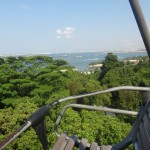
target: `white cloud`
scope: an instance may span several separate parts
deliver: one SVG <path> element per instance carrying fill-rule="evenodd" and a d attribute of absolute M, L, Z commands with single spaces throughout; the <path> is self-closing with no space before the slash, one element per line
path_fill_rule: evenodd
<path fill-rule="evenodd" d="M 62 31 L 59 29 L 57 29 L 56 32 L 58 34 L 62 34 Z"/>
<path fill-rule="evenodd" d="M 22 10 L 28 10 L 32 8 L 28 5 L 26 4 L 18 4 L 18 8 Z"/>
<path fill-rule="evenodd" d="M 56 31 L 57 35 L 56 38 L 62 38 L 60 37 L 71 38 L 72 37 L 75 29 L 74 27 L 67 27 L 63 30 L 61 29 L 57 29 Z"/>

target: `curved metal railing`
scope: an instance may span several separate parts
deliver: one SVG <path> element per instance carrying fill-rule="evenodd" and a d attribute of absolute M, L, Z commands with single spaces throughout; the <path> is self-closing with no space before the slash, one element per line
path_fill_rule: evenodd
<path fill-rule="evenodd" d="M 43 129 L 44 127 L 44 121 L 45 117 L 48 113 L 51 108 L 55 105 L 59 104 L 66 101 L 73 100 L 86 97 L 102 94 L 110 92 L 113 92 L 123 90 L 141 91 L 149 91 L 150 93 L 150 88 L 148 87 L 143 87 L 125 86 L 119 86 L 121 87 L 116 87 L 99 91 L 86 94 L 79 95 L 75 96 L 71 96 L 57 100 L 56 100 L 51 103 L 47 105 L 43 106 L 29 117 L 27 121 L 17 130 L 15 131 L 8 137 L 3 141 L 0 144 L 0 150 L 4 148 L 11 142 L 16 138 L 23 132 L 29 128 L 31 126 L 35 129 L 38 135 L 39 136 L 46 136 L 46 134 L 44 135 L 39 134 L 39 132 L 36 127 L 41 126 L 43 125 Z M 47 141 L 45 144 L 42 143 L 45 150 L 46 148 L 47 150 L 48 143 Z M 47 139 L 45 138 L 47 137 L 43 138 L 39 137 L 41 141 L 41 143 L 43 139 Z M 99 109 L 98 107 L 97 109 Z M 96 110 L 96 107 L 95 108 Z M 44 146 L 45 145 L 47 146 Z"/>
<path fill-rule="evenodd" d="M 59 115 L 60 116 L 58 116 L 54 126 L 54 131 L 55 133 L 59 138 L 60 134 L 58 131 L 58 125 L 59 125 L 66 110 L 71 107 L 76 108 L 84 109 L 88 110 L 99 111 L 103 111 L 107 113 L 110 112 L 110 113 L 121 114 L 131 115 L 135 116 L 139 113 L 135 111 L 122 110 L 120 109 L 116 109 L 100 106 L 91 106 L 87 105 L 75 104 L 68 104 L 70 105 L 66 105 L 65 108 L 64 106 Z"/>

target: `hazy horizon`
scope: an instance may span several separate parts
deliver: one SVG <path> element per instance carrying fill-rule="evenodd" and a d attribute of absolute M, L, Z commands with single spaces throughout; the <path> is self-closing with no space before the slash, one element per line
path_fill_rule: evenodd
<path fill-rule="evenodd" d="M 95 52 L 100 52 L 132 50 L 145 49 L 143 42 L 134 17 L 128 1 L 113 0 L 113 1 L 108 0 L 102 1 L 104 0 L 83 0 L 69 1 L 65 0 L 61 1 L 56 0 L 54 1 L 44 0 L 46 1 L 36 1 L 24 0 L 20 1 L 16 0 L 9 0 L 5 1 L 0 1 L 0 46 L 0 55 L 8 55 L 27 54 L 34 53 L 32 54 L 49 53 L 58 53 Z M 140 2 L 148 27 L 150 27 L 150 9 L 149 11 L 150 1 L 148 0 L 140 0 Z"/>

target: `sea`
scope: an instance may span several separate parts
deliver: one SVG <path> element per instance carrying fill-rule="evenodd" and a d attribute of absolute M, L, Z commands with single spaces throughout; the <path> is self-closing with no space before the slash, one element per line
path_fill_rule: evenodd
<path fill-rule="evenodd" d="M 99 63 L 103 60 L 104 60 L 108 53 L 104 52 L 82 52 L 80 53 L 64 53 L 46 54 L 49 56 L 53 57 L 55 59 L 61 59 L 66 61 L 70 64 L 69 65 L 73 66 L 79 71 L 88 71 L 89 69 L 89 67 L 88 67 L 90 63 L 95 62 Z M 117 55 L 118 59 L 118 60 L 122 60 L 127 58 L 130 57 L 147 56 L 147 52 L 145 51 L 138 51 L 134 52 L 119 52 L 121 53 L 117 52 L 116 53 L 114 52 L 113 54 Z"/>

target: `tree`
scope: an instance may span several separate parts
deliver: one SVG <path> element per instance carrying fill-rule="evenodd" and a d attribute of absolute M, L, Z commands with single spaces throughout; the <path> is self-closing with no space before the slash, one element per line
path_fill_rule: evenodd
<path fill-rule="evenodd" d="M 105 60 L 101 63 L 103 63 L 103 66 L 101 68 L 101 73 L 99 79 L 100 80 L 102 80 L 105 76 L 108 71 L 117 67 L 121 67 L 124 66 L 123 62 L 119 61 L 117 56 L 112 53 L 108 53 L 106 57 L 105 56 Z"/>
<path fill-rule="evenodd" d="M 10 80 L 10 83 L 13 84 L 14 87 L 12 88 L 15 89 L 19 97 L 20 96 L 26 96 L 30 95 L 31 91 L 35 89 L 37 87 L 37 83 L 28 79 L 13 79 L 15 80 Z"/>
<path fill-rule="evenodd" d="M 91 142 L 95 141 L 96 142 L 100 145 L 110 145 L 118 142 L 122 140 L 128 133 L 130 129 L 130 125 L 119 121 L 120 120 L 115 117 L 114 117 L 107 115 L 100 114 L 94 111 L 90 111 L 82 110 L 79 117 L 78 113 L 70 109 L 68 109 L 63 117 L 62 121 L 59 127 L 59 131 L 62 132 L 66 132 L 70 134 L 68 135 L 76 134 L 79 139 L 84 138 L 82 137 L 86 138 Z"/>
<path fill-rule="evenodd" d="M 142 67 L 136 72 L 140 75 L 140 79 L 142 80 L 139 81 L 139 85 L 142 86 L 149 86 L 150 84 L 150 68 L 146 68 Z"/>
<path fill-rule="evenodd" d="M 13 62 L 14 64 L 17 59 L 16 57 L 10 56 L 8 57 L 7 58 L 7 62 L 11 65 L 13 65 Z"/>
<path fill-rule="evenodd" d="M 0 108 L 1 106 L 0 115 L 0 136 L 0 140 L 4 139 L 9 134 L 25 122 L 28 117 L 36 110 L 43 105 L 48 104 L 55 100 L 74 95 L 89 93 L 104 89 L 122 85 L 142 85 L 147 86 L 149 82 L 149 78 L 150 70 L 145 62 L 144 66 L 125 65 L 117 59 L 119 58 L 110 52 L 103 62 L 104 64 L 102 72 L 97 72 L 94 74 L 85 75 L 77 71 L 73 71 L 71 67 L 61 60 L 54 60 L 50 57 L 43 56 L 21 57 L 15 58 L 13 57 L 5 58 L 0 65 Z M 69 132 L 69 134 L 76 134 L 80 139 L 83 137 L 87 138 L 91 142 L 95 141 L 99 143 L 99 145 L 104 144 L 112 144 L 121 141 L 123 137 L 125 137 L 130 129 L 130 125 L 126 122 L 132 123 L 132 119 L 118 115 L 114 117 L 98 112 L 75 109 L 68 109 L 63 118 L 59 130 L 61 132 Z M 72 102 L 90 105 L 96 105 L 111 106 L 118 108 L 133 110 L 138 110 L 140 102 L 140 96 L 139 92 L 119 91 L 121 92 L 116 92 L 98 95 L 76 100 L 72 100 Z M 7 149 L 41 149 L 41 145 L 34 131 L 35 130 L 28 130 L 13 142 Z M 62 104 L 54 106 L 46 119 L 47 130 L 50 147 L 55 143 L 56 139 L 53 129 L 54 123 L 62 107 L 69 103 L 68 101 Z M 66 72 L 60 72 L 65 68 Z M 98 80 L 98 75 L 100 76 L 99 81 Z"/>
<path fill-rule="evenodd" d="M 0 65 L 4 63 L 5 62 L 3 58 L 0 57 Z"/>
<path fill-rule="evenodd" d="M 55 65 L 60 66 L 68 65 L 67 61 L 59 59 L 57 60 L 55 60 Z"/>
<path fill-rule="evenodd" d="M 0 111 L 0 134 L 0 140 L 4 139 L 5 138 L 15 130 L 19 128 L 34 111 L 37 110 L 37 106 L 33 103 L 31 102 L 29 98 L 26 97 L 21 100 L 16 105 L 15 109 L 10 108 L 2 109 Z M 38 150 L 42 149 L 41 145 L 37 137 L 37 136 L 33 130 L 32 128 L 32 130 L 28 130 L 28 131 L 24 133 L 10 144 L 11 145 L 7 146 L 6 150 L 10 150 L 17 149 L 15 150 L 24 149 L 38 149 Z"/>

